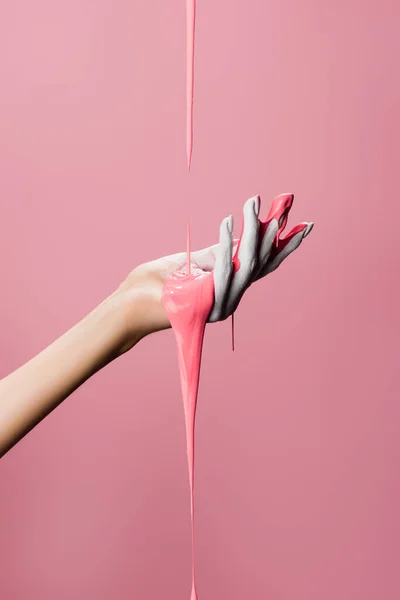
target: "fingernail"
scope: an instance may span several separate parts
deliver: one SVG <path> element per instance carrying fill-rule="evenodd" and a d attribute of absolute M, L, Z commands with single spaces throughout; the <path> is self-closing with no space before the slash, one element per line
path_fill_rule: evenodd
<path fill-rule="evenodd" d="M 233 216 L 231 215 L 227 217 L 226 222 L 228 230 L 231 234 L 233 231 Z"/>
<path fill-rule="evenodd" d="M 314 224 L 315 223 L 311 222 L 309 223 L 308 223 L 304 231 L 303 235 L 303 239 L 310 233 L 313 228 Z"/>

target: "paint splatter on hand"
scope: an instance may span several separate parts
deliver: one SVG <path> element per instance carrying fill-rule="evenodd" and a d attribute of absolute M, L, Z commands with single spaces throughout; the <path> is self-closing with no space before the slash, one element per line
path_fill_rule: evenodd
<path fill-rule="evenodd" d="M 239 240 L 234 240 L 232 236 L 233 230 L 233 216 L 228 217 L 222 221 L 220 229 L 220 241 L 215 250 L 214 282 L 215 292 L 215 299 L 213 308 L 209 318 L 209 322 L 214 322 L 228 318 L 237 308 L 243 295 L 252 283 L 274 271 L 292 252 L 298 248 L 303 240 L 311 231 L 313 223 L 304 222 L 297 225 L 287 235 L 281 235 L 286 227 L 289 212 L 292 206 L 294 198 L 292 194 L 282 194 L 273 200 L 266 221 L 259 220 L 260 204 L 259 196 L 251 198 L 245 203 L 243 211 L 243 223 L 242 232 Z"/>

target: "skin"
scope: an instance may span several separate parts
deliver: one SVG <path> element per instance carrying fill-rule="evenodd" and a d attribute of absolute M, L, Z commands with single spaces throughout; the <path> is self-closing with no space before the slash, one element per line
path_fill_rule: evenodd
<path fill-rule="evenodd" d="M 61 337 L 27 363 L 0 381 L 0 455 L 1 457 L 49 413 L 96 372 L 133 347 L 146 335 L 171 327 L 162 305 L 162 296 L 165 279 L 186 263 L 186 253 L 182 252 L 141 265 L 133 270 L 117 290 L 107 298 L 87 316 Z M 302 241 L 312 228 L 312 223 L 306 224 L 304 230 L 294 235 L 279 254 L 272 257 L 271 251 L 278 228 L 277 220 L 272 220 L 262 240 L 259 235 L 258 215 L 260 208 L 259 197 L 247 201 L 244 207 L 244 225 L 239 251 L 240 269 L 233 273 L 232 256 L 238 244 L 232 237 L 233 219 L 228 217 L 221 222 L 219 244 L 191 253 L 191 261 L 204 271 L 214 271 L 215 302 L 208 321 L 215 322 L 228 318 L 236 308 L 245 292 L 252 283 L 276 269 L 287 256 L 300 246 Z"/>

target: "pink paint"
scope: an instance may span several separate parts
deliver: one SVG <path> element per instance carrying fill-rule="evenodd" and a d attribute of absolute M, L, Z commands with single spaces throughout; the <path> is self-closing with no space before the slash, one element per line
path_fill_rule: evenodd
<path fill-rule="evenodd" d="M 272 251 L 271 258 L 279 254 L 295 235 L 306 228 L 307 222 L 300 223 L 291 229 L 289 233 L 282 237 L 280 237 L 286 226 L 290 210 L 293 204 L 294 194 L 281 194 L 272 201 L 270 209 L 266 219 L 263 221 L 259 218 L 259 242 L 261 243 L 271 221 L 275 218 L 279 225 L 275 241 L 275 246 Z M 238 271 L 240 267 L 239 252 L 243 231 L 242 225 L 242 231 L 233 256 L 234 273 Z"/>
<path fill-rule="evenodd" d="M 194 547 L 194 436 L 195 418 L 204 332 L 206 323 L 214 302 L 214 286 L 212 272 L 204 272 L 196 266 L 187 265 L 168 278 L 165 284 L 163 292 L 163 304 L 176 338 L 183 399 L 185 419 L 187 444 L 187 452 L 189 472 L 191 512 L 192 550 L 192 585 L 191 600 L 197 600 L 195 576 Z"/>
<path fill-rule="evenodd" d="M 279 225 L 275 241 L 275 245 L 272 250 L 270 259 L 279 254 L 295 235 L 306 228 L 307 224 L 306 222 L 301 223 L 292 228 L 286 236 L 280 237 L 286 226 L 289 213 L 293 203 L 294 198 L 294 194 L 281 194 L 272 201 L 270 209 L 266 219 L 263 221 L 259 218 L 259 245 L 261 243 L 270 223 L 272 219 L 276 219 Z M 243 223 L 242 230 L 238 243 L 236 245 L 232 260 L 234 273 L 238 271 L 240 267 L 239 250 L 243 232 Z M 234 314 L 232 314 L 231 321 L 231 336 L 232 352 L 235 348 L 235 325 Z"/>
<path fill-rule="evenodd" d="M 288 215 L 293 204 L 294 196 L 293 194 L 281 194 L 274 199 L 271 205 L 269 212 L 265 221 L 260 221 L 260 240 L 262 240 L 272 219 L 276 219 L 279 225 L 279 226 L 275 241 L 275 247 L 272 251 L 272 257 L 282 251 L 283 249 L 296 234 L 304 230 L 308 223 L 301 223 L 295 226 L 286 236 L 280 237 L 286 226 L 288 218 Z"/>
<path fill-rule="evenodd" d="M 194 86 L 194 52 L 195 30 L 196 6 L 196 0 L 186 0 L 187 18 L 187 76 L 186 80 L 187 90 L 186 140 L 187 158 L 188 169 L 190 170 L 191 164 L 193 144 L 193 108 Z"/>
<path fill-rule="evenodd" d="M 194 554 L 194 435 L 195 419 L 201 362 L 202 349 L 205 327 L 214 302 L 214 288 L 213 273 L 203 271 L 195 264 L 192 269 L 190 254 L 190 221 L 187 230 L 187 248 L 186 263 L 166 280 L 163 292 L 163 305 L 175 334 L 176 339 L 185 417 L 189 473 L 191 508 L 192 550 L 192 587 L 191 600 L 197 600 Z M 307 223 L 298 224 L 285 238 L 279 239 L 279 235 L 285 228 L 294 197 L 292 194 L 283 194 L 275 198 L 265 221 L 260 221 L 259 238 L 261 242 L 271 220 L 276 219 L 279 224 L 274 251 L 279 253 L 294 235 L 305 228 Z M 232 260 L 235 272 L 241 267 L 238 255 L 243 232 L 242 226 L 242 233 L 235 245 L 235 252 Z M 234 350 L 234 317 L 232 313 L 232 350 Z"/>
<path fill-rule="evenodd" d="M 190 275 L 191 273 L 191 254 L 190 250 L 191 246 L 190 224 L 190 220 L 188 221 L 187 232 L 187 257 L 186 261 L 188 274 Z"/>

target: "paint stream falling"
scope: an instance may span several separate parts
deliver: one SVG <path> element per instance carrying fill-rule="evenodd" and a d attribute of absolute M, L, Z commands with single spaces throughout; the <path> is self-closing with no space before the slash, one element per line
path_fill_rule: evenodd
<path fill-rule="evenodd" d="M 189 276 L 191 273 L 191 250 L 190 252 L 191 246 L 191 241 L 190 224 L 190 220 L 188 221 L 187 230 L 187 261 L 186 259 L 187 265 L 187 270 Z"/>
<path fill-rule="evenodd" d="M 177 346 L 185 420 L 190 493 L 191 535 L 192 565 L 192 586 L 190 600 L 197 600 L 194 548 L 194 432 L 203 340 L 206 323 L 214 302 L 214 285 L 212 272 L 204 272 L 193 263 L 190 273 L 183 268 L 175 272 L 166 280 L 163 292 L 163 305 L 174 332 Z"/>
<path fill-rule="evenodd" d="M 191 258 L 190 222 L 188 223 L 187 236 L 186 264 L 169 276 L 165 281 L 162 299 L 164 308 L 174 332 L 177 346 L 185 420 L 190 493 L 192 568 L 192 586 L 190 600 L 198 600 L 196 584 L 194 548 L 194 445 L 195 421 L 203 342 L 206 324 L 214 303 L 214 280 L 212 271 L 204 272 Z M 274 199 L 266 220 L 259 220 L 259 234 L 262 240 L 267 232 L 271 220 L 275 219 L 280 228 L 276 233 L 276 242 L 272 251 L 273 259 L 295 236 L 309 228 L 311 224 L 301 223 L 292 229 L 290 233 L 280 239 L 280 235 L 286 226 L 288 213 L 293 203 L 293 194 L 283 194 Z M 239 251 L 242 235 L 238 241 L 232 260 L 234 274 L 240 269 Z M 234 348 L 233 328 L 232 330 L 232 343 Z"/>
<path fill-rule="evenodd" d="M 186 129 L 186 138 L 187 160 L 188 170 L 190 171 L 192 157 L 193 143 L 193 109 L 194 87 L 194 54 L 195 32 L 196 10 L 196 0 L 186 0 L 187 24 L 187 74 L 186 72 L 187 100 Z"/>
<path fill-rule="evenodd" d="M 178 323 L 171 322 L 177 337 L 178 350 L 183 398 L 185 413 L 189 475 L 191 503 L 191 539 L 192 561 L 192 583 L 191 600 L 197 600 L 197 594 L 195 576 L 194 536 L 194 430 L 202 346 L 205 326 L 207 315 L 197 315 L 197 320 L 193 315 L 189 322 L 193 327 L 188 328 L 184 318 L 182 323 L 178 315 Z M 195 30 L 196 0 L 186 0 L 187 26 L 186 105 L 186 146 L 188 171 L 190 172 L 193 146 L 193 108 L 194 86 L 194 52 Z M 190 251 L 191 247 L 190 222 L 189 218 L 187 228 L 187 255 L 186 264 L 187 276 L 192 285 L 197 280 L 192 280 L 191 257 Z M 185 351 L 185 346 L 188 342 L 188 338 L 195 338 L 195 350 Z M 176 310 L 176 288 L 169 297 Z M 196 300 L 198 301 L 198 291 L 195 286 L 194 291 Z M 197 328 L 193 326 L 198 319 Z"/>

